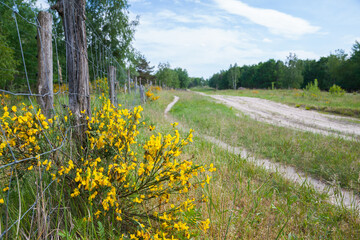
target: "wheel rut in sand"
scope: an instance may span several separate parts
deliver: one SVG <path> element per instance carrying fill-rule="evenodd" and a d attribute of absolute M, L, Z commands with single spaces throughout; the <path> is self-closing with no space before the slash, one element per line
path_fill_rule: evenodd
<path fill-rule="evenodd" d="M 327 193 L 329 197 L 329 203 L 340 206 L 345 206 L 346 208 L 353 209 L 360 211 L 360 199 L 357 195 L 350 191 L 345 190 L 334 187 L 312 177 L 292 167 L 277 163 L 275 163 L 268 159 L 262 159 L 256 158 L 244 148 L 236 147 L 230 145 L 215 138 L 210 136 L 196 134 L 200 137 L 234 154 L 238 155 L 250 162 L 259 167 L 263 167 L 270 172 L 274 172 L 278 173 L 284 177 L 284 178 L 289 180 L 300 185 L 306 184 L 321 193 Z M 179 99 L 179 97 L 175 96 L 173 101 L 167 106 L 164 112 L 165 118 L 169 120 L 175 120 L 169 116 L 169 112 Z"/>
<path fill-rule="evenodd" d="M 328 114 L 324 114 L 314 111 L 297 108 L 267 100 L 258 98 L 232 96 L 214 95 L 209 95 L 198 92 L 194 92 L 196 93 L 213 98 L 219 102 L 238 110 L 256 120 L 269 123 L 274 125 L 291 128 L 304 131 L 308 131 L 325 135 L 336 135 L 348 140 L 353 140 L 360 141 L 360 124 L 355 122 L 353 118 L 339 116 Z"/>

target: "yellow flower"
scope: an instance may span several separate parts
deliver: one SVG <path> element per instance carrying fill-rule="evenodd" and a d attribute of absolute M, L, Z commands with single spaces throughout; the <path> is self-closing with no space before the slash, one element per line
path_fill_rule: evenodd
<path fill-rule="evenodd" d="M 12 109 L 13 112 L 17 112 L 17 107 L 15 106 L 13 106 Z"/>
<path fill-rule="evenodd" d="M 209 171 L 212 172 L 216 171 L 216 167 L 215 169 L 212 163 L 210 165 Z"/>
<path fill-rule="evenodd" d="M 28 168 L 29 171 L 33 169 L 33 166 L 31 166 L 29 167 Z"/>
<path fill-rule="evenodd" d="M 0 204 L 3 204 L 4 203 L 4 199 L 2 197 L 0 200 Z"/>
<path fill-rule="evenodd" d="M 207 175 L 206 178 L 206 183 L 209 184 L 210 184 L 210 179 L 212 178 Z"/>

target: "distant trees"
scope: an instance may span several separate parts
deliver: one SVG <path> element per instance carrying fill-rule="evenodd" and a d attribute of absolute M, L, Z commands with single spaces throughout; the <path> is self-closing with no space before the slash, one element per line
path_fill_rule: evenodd
<path fill-rule="evenodd" d="M 186 89 L 188 87 L 190 80 L 189 75 L 188 77 L 188 73 L 186 69 L 178 68 L 174 69 L 174 70 L 178 76 L 179 83 L 179 87 L 183 89 Z"/>
<path fill-rule="evenodd" d="M 322 57 L 318 60 L 302 60 L 297 58 L 296 54 L 290 53 L 285 62 L 278 60 L 270 59 L 267 61 L 252 65 L 244 65 L 238 68 L 240 73 L 236 78 L 236 82 L 234 77 L 234 68 L 231 64 L 229 70 L 223 70 L 212 75 L 208 81 L 209 86 L 218 89 L 234 89 L 236 83 L 236 87 L 255 88 L 304 88 L 309 83 L 317 79 L 319 88 L 323 90 L 329 90 L 333 83 L 349 91 L 356 91 L 360 90 L 360 43 L 356 41 L 349 56 L 342 50 L 338 50 L 326 57 Z"/>
<path fill-rule="evenodd" d="M 136 67 L 135 67 L 138 74 L 138 76 L 140 83 L 143 81 L 147 82 L 148 81 L 153 81 L 155 77 L 151 74 L 154 70 L 154 66 L 150 66 L 150 62 L 146 60 L 145 56 L 143 55 L 139 55 L 139 56 L 137 59 Z"/>
<path fill-rule="evenodd" d="M 303 69 L 302 61 L 301 61 L 297 58 L 296 54 L 290 53 L 286 60 L 285 65 L 285 67 L 283 71 L 283 74 L 281 74 L 280 81 L 282 88 L 300 88 L 303 82 L 302 67 Z"/>
<path fill-rule="evenodd" d="M 355 91 L 360 89 L 360 44 L 357 40 L 356 42 L 353 46 L 351 55 L 349 59 L 343 64 L 343 73 L 338 85 L 347 90 Z"/>
<path fill-rule="evenodd" d="M 160 86 L 165 86 L 173 88 L 180 88 L 185 89 L 191 87 L 199 86 L 203 86 L 207 83 L 206 82 L 203 78 L 190 78 L 186 69 L 178 68 L 172 69 L 169 63 L 160 63 L 158 66 L 158 70 L 155 75 L 156 79 L 156 84 Z"/>

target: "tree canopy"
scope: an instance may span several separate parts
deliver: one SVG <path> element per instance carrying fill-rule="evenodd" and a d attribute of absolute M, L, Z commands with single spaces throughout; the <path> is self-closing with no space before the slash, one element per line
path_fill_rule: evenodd
<path fill-rule="evenodd" d="M 337 50 L 326 57 L 322 57 L 318 60 L 313 60 L 309 59 L 303 60 L 298 58 L 296 54 L 290 53 L 285 61 L 270 59 L 267 61 L 252 65 L 245 65 L 238 67 L 240 73 L 235 79 L 233 71 L 234 67 L 230 66 L 229 70 L 222 70 L 214 74 L 210 77 L 208 82 L 210 87 L 221 89 L 227 89 L 234 88 L 235 82 L 237 87 L 254 88 L 304 88 L 309 83 L 317 79 L 319 88 L 323 90 L 329 90 L 330 87 L 335 84 L 349 91 L 356 91 L 360 90 L 360 43 L 356 41 L 353 46 L 351 54 L 347 55 L 343 50 Z"/>

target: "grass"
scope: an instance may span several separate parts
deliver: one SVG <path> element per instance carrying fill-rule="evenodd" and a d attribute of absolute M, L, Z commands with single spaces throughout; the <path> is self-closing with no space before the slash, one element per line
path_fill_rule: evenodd
<path fill-rule="evenodd" d="M 256 97 L 274 101 L 309 110 L 318 110 L 318 111 L 360 118 L 360 94 L 356 93 L 347 93 L 342 96 L 337 96 L 323 91 L 317 94 L 310 94 L 305 91 L 296 89 L 292 90 L 286 90 L 282 89 L 278 90 L 269 90 L 259 89 L 253 90 L 249 89 L 243 90 L 223 90 L 217 91 L 210 88 L 194 88 L 193 91 L 203 92 L 207 94 L 215 94 L 237 96 Z"/>
<path fill-rule="evenodd" d="M 211 173 L 212 180 L 210 186 L 204 189 L 200 188 L 191 188 L 186 198 L 196 197 L 201 199 L 202 195 L 208 197 L 207 202 L 196 202 L 197 208 L 191 213 L 195 217 L 210 218 L 211 222 L 209 232 L 198 235 L 195 239 L 360 239 L 360 223 L 358 213 L 334 206 L 326 202 L 327 198 L 326 194 L 319 194 L 305 184 L 301 186 L 291 183 L 275 173 L 271 174 L 241 158 L 197 137 L 193 144 L 189 145 L 183 155 L 183 159 L 192 159 L 194 163 L 207 165 L 214 164 L 218 171 Z M 256 125 L 246 128 L 246 124 L 251 124 L 251 120 L 245 117 L 239 118 L 235 116 L 236 112 L 222 105 L 211 102 L 207 98 L 184 92 L 163 91 L 159 100 L 144 105 L 143 119 L 147 124 L 156 126 L 156 130 L 150 131 L 146 128 L 140 129 L 141 133 L 138 143 L 142 143 L 152 134 L 158 132 L 167 133 L 173 128 L 164 117 L 164 109 L 173 99 L 174 94 L 180 96 L 180 102 L 175 105 L 171 114 L 182 123 L 200 132 L 215 136 L 233 145 L 248 142 L 251 150 L 261 149 L 265 152 L 267 142 L 259 137 L 263 132 L 256 132 L 258 127 L 264 127 L 264 131 L 270 131 L 268 138 L 274 137 L 268 125 Z M 49 230 L 54 231 L 61 239 L 113 239 L 118 237 L 122 230 L 111 228 L 111 215 L 105 219 L 107 224 L 96 222 L 84 222 L 80 216 L 84 215 L 77 206 L 88 203 L 70 199 L 71 187 L 55 183 L 50 187 L 56 191 L 44 191 L 45 195 L 34 209 L 45 213 L 49 218 L 39 219 L 41 225 L 50 220 Z M 37 193 L 33 189 L 33 184 L 38 178 L 28 179 L 23 178 L 19 181 L 20 188 L 15 192 L 19 193 L 23 214 L 28 208 L 29 204 L 33 203 Z M 20 230 L 20 236 L 28 236 L 27 228 L 40 229 L 30 218 L 35 214 L 31 211 L 21 221 Z M 139 103 L 133 95 L 121 98 L 119 102 L 126 106 L 135 106 Z M 10 209 L 12 216 L 19 216 L 19 201 L 13 201 Z M 281 155 L 275 144 L 273 152 Z M 186 136 L 187 131 L 180 130 L 182 136 Z M 51 178 L 43 180 L 43 184 L 50 182 Z M 99 106 L 100 102 L 94 102 L 94 106 Z M 279 135 L 285 129 L 279 128 Z M 93 214 L 89 205 L 89 215 Z M 146 207 L 153 207 L 151 202 Z M 37 236 L 36 230 L 32 238 Z M 354 150 L 354 156 L 359 153 Z M 12 198 L 17 200 L 17 195 Z"/>
<path fill-rule="evenodd" d="M 270 174 L 266 171 L 257 167 L 243 159 L 197 137 L 187 151 L 186 154 L 193 157 L 195 162 L 209 165 L 213 163 L 218 170 L 212 174 L 212 184 L 205 190 L 198 189 L 192 194 L 205 195 L 209 198 L 205 207 L 199 208 L 203 216 L 211 219 L 210 231 L 199 239 L 355 239 L 360 237 L 360 224 L 357 213 L 353 212 L 326 203 L 327 195 L 319 194 L 305 184 L 298 186 L 284 179 L 277 174 Z M 175 105 L 171 114 L 184 125 L 190 126 L 198 132 L 208 133 L 220 127 L 219 133 L 224 140 L 224 119 L 235 116 L 233 111 L 228 108 L 210 102 L 203 97 L 181 92 L 162 92 L 160 100 L 147 106 L 144 114 L 148 120 L 156 125 L 157 129 L 166 130 L 169 126 L 162 114 L 167 104 L 171 102 L 175 93 L 181 100 Z M 257 141 L 253 141 L 251 145 L 258 145 Z M 206 106 L 209 111 L 202 109 Z M 200 109 L 205 112 L 200 114 Z M 239 129 L 235 128 L 234 133 Z"/>
<path fill-rule="evenodd" d="M 282 162 L 295 167 L 315 177 L 340 186 L 360 192 L 360 184 L 358 181 L 360 169 L 360 164 L 359 160 L 360 152 L 360 143 L 331 136 L 325 136 L 308 132 L 303 132 L 255 121 L 246 116 L 236 116 L 237 112 L 235 110 L 221 104 L 218 104 L 208 98 L 191 93 L 178 92 L 180 100 L 174 107 L 171 112 L 179 121 L 191 126 L 201 133 L 213 136 L 231 145 L 243 147 L 260 157 L 264 158 L 268 158 L 276 162 Z"/>

